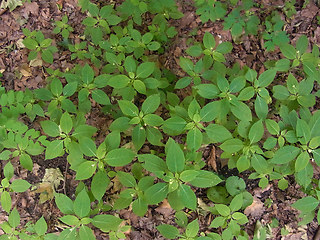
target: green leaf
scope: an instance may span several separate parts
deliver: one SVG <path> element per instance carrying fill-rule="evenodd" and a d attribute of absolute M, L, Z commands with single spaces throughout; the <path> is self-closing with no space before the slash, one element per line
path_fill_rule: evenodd
<path fill-rule="evenodd" d="M 198 44 L 196 45 L 194 45 L 190 47 L 186 50 L 187 54 L 193 57 L 197 57 L 201 56 L 202 52 L 203 52 L 202 47 Z"/>
<path fill-rule="evenodd" d="M 266 119 L 268 112 L 268 105 L 265 99 L 259 96 L 257 96 L 255 101 L 254 103 L 255 111 L 259 119 Z"/>
<path fill-rule="evenodd" d="M 153 205 L 157 204 L 165 199 L 168 193 L 168 185 L 165 183 L 156 183 L 156 184 L 148 188 L 145 192 L 145 196 L 148 203 L 148 204 Z"/>
<path fill-rule="evenodd" d="M 247 105 L 240 101 L 233 101 L 231 107 L 231 111 L 234 115 L 235 116 L 240 120 L 245 121 L 252 121 L 252 114 L 250 109 Z"/>
<path fill-rule="evenodd" d="M 55 195 L 55 202 L 60 211 L 64 214 L 74 214 L 73 205 L 73 203 L 71 199 L 67 196 L 63 194 L 57 193 Z"/>
<path fill-rule="evenodd" d="M 28 171 L 32 171 L 33 167 L 33 162 L 30 156 L 31 155 L 25 154 L 27 153 L 22 153 L 20 156 L 19 161 L 20 159 L 20 163 L 24 168 L 30 170 Z"/>
<path fill-rule="evenodd" d="M 36 41 L 33 39 L 29 38 L 25 38 L 22 42 L 25 47 L 31 50 L 35 50 L 39 45 L 38 45 L 37 41 Z"/>
<path fill-rule="evenodd" d="M 259 76 L 258 81 L 258 85 L 257 87 L 263 88 L 269 86 L 272 82 L 274 79 L 277 72 L 277 70 L 273 69 L 269 69 L 265 71 Z"/>
<path fill-rule="evenodd" d="M 120 89 L 124 88 L 129 85 L 130 79 L 125 75 L 116 75 L 112 77 L 111 77 L 108 82 L 108 85 L 116 89 Z"/>
<path fill-rule="evenodd" d="M 143 155 L 139 155 L 138 158 L 140 162 L 144 162 L 144 167 L 147 171 L 155 173 L 156 172 L 165 172 L 167 169 L 167 167 L 165 163 L 162 159 L 157 156 L 150 154 L 141 154 Z"/>
<path fill-rule="evenodd" d="M 296 57 L 296 50 L 292 45 L 288 44 L 282 44 L 281 46 L 280 44 L 280 49 L 283 55 L 287 58 L 291 60 L 295 59 Z"/>
<path fill-rule="evenodd" d="M 190 222 L 187 226 L 186 231 L 186 236 L 190 238 L 192 238 L 196 237 L 199 231 L 199 226 L 198 219 L 193 220 L 191 223 Z"/>
<path fill-rule="evenodd" d="M 300 150 L 299 148 L 292 146 L 285 146 L 276 151 L 273 157 L 270 161 L 271 163 L 278 164 L 285 164 L 290 162 L 291 161 L 299 154 Z"/>
<path fill-rule="evenodd" d="M 223 142 L 228 139 L 232 138 L 232 134 L 223 126 L 218 124 L 210 124 L 209 126 L 205 128 L 205 130 L 208 135 L 208 136 L 212 141 L 217 142 Z"/>
<path fill-rule="evenodd" d="M 141 108 L 142 112 L 146 115 L 147 114 L 154 113 L 158 108 L 160 104 L 160 95 L 158 94 L 154 94 L 150 96 L 146 98 L 146 99 L 143 103 Z"/>
<path fill-rule="evenodd" d="M 45 155 L 45 159 L 51 159 L 55 158 L 59 156 L 63 153 L 63 140 L 55 140 L 51 142 L 50 142 L 46 149 Z"/>
<path fill-rule="evenodd" d="M 250 144 L 255 143 L 261 140 L 261 139 L 264 134 L 264 129 L 263 125 L 262 120 L 258 120 L 260 121 L 255 122 L 250 129 L 248 137 L 249 137 L 250 143 Z"/>
<path fill-rule="evenodd" d="M 18 210 L 17 211 L 16 206 L 11 212 L 9 215 L 8 220 L 9 223 L 12 228 L 15 228 L 20 225 L 20 216 Z"/>
<path fill-rule="evenodd" d="M 24 192 L 30 188 L 31 187 L 31 183 L 30 185 L 26 180 L 21 179 L 17 179 L 15 180 L 11 183 L 10 188 L 15 192 Z"/>
<path fill-rule="evenodd" d="M 56 137 L 60 135 L 60 131 L 59 127 L 56 123 L 52 121 L 47 120 L 45 121 L 41 121 L 40 124 L 43 130 L 48 136 L 52 137 Z"/>
<path fill-rule="evenodd" d="M 57 97 L 59 97 L 62 93 L 62 84 L 60 80 L 56 78 L 54 78 L 51 83 L 50 85 L 50 89 L 53 95 Z"/>
<path fill-rule="evenodd" d="M 145 130 L 141 125 L 140 123 L 133 128 L 132 135 L 132 140 L 136 151 L 140 150 L 144 143 L 145 143 L 146 139 L 146 132 Z"/>
<path fill-rule="evenodd" d="M 79 232 L 80 240 L 95 240 L 96 238 L 93 232 L 93 230 L 88 227 L 84 225 L 82 225 L 79 230 Z"/>
<path fill-rule="evenodd" d="M 184 71 L 188 73 L 188 72 L 192 72 L 194 68 L 193 64 L 191 60 L 186 58 L 180 57 L 180 66 Z"/>
<path fill-rule="evenodd" d="M 229 207 L 231 208 L 229 209 L 233 212 L 240 210 L 243 204 L 243 194 L 239 193 L 241 194 L 236 195 L 232 200 Z"/>
<path fill-rule="evenodd" d="M 177 190 L 177 194 L 179 197 L 181 201 L 184 205 L 186 207 L 192 210 L 195 210 L 196 208 L 197 202 L 197 198 L 195 194 L 190 187 L 190 186 L 182 184 L 181 184 Z"/>
<path fill-rule="evenodd" d="M 223 226 L 226 220 L 224 217 L 220 216 L 219 216 L 215 218 L 214 218 L 209 227 L 212 228 L 217 228 Z"/>
<path fill-rule="evenodd" d="M 320 136 L 320 112 L 319 110 L 317 111 L 313 114 L 309 123 L 309 128 L 311 133 L 311 137 Z"/>
<path fill-rule="evenodd" d="M 44 235 L 47 231 L 47 224 L 43 216 L 35 223 L 34 227 L 37 235 Z"/>
<path fill-rule="evenodd" d="M 73 126 L 73 122 L 71 117 L 69 113 L 67 112 L 66 112 L 61 116 L 60 123 L 60 127 L 62 131 L 63 132 L 67 134 L 72 130 Z"/>
<path fill-rule="evenodd" d="M 82 218 L 88 215 L 90 211 L 91 208 L 90 203 L 90 199 L 85 189 L 83 189 L 77 196 L 74 202 L 74 204 L 73 206 L 75 214 L 79 217 Z"/>
<path fill-rule="evenodd" d="M 310 160 L 310 157 L 307 151 L 302 151 L 297 158 L 295 164 L 295 171 L 298 172 L 304 169 L 308 164 Z"/>
<path fill-rule="evenodd" d="M 296 133 L 297 137 L 298 137 L 302 138 L 299 140 L 302 144 L 306 144 L 310 141 L 311 137 L 311 132 L 309 126 L 304 120 L 300 119 L 297 120 L 296 129 Z"/>
<path fill-rule="evenodd" d="M 79 220 L 76 216 L 70 215 L 66 215 L 64 216 L 59 218 L 59 220 L 63 222 L 63 223 L 68 225 L 70 226 L 74 226 L 78 224 L 79 224 Z"/>
<path fill-rule="evenodd" d="M 94 197 L 99 201 L 100 201 L 106 192 L 108 186 L 110 182 L 110 180 L 108 177 L 106 172 L 104 171 L 99 170 L 93 177 L 91 183 L 91 190 Z"/>
<path fill-rule="evenodd" d="M 5 191 L 4 190 L 1 194 L 1 205 L 2 209 L 6 211 L 8 213 L 9 213 L 12 205 L 12 200 L 10 195 L 9 192 Z"/>
<path fill-rule="evenodd" d="M 155 68 L 155 64 L 152 62 L 143 62 L 145 63 L 140 64 L 137 69 L 136 76 L 136 78 L 146 78 L 150 76 L 154 71 Z"/>
<path fill-rule="evenodd" d="M 307 36 L 305 35 L 301 35 L 297 41 L 296 44 L 297 52 L 298 50 L 300 55 L 301 55 L 305 53 L 308 47 L 309 42 Z"/>
<path fill-rule="evenodd" d="M 182 150 L 178 144 L 171 138 L 170 137 L 166 144 L 165 148 L 166 152 L 166 163 L 168 167 L 169 170 L 174 173 L 182 172 L 184 170 L 185 164 L 185 159 L 184 154 Z"/>
<path fill-rule="evenodd" d="M 189 131 L 187 135 L 187 146 L 189 150 L 197 151 L 201 146 L 203 138 L 202 132 L 197 128 L 196 128 L 189 130 Z"/>
<path fill-rule="evenodd" d="M 93 100 L 94 100 L 98 103 L 102 105 L 111 105 L 110 100 L 107 94 L 101 90 L 100 89 L 96 89 L 92 91 L 92 96 Z"/>
<path fill-rule="evenodd" d="M 130 174 L 125 172 L 119 171 L 117 173 L 118 180 L 119 178 L 120 183 L 126 187 L 133 188 L 137 185 L 136 182 L 135 178 Z"/>
<path fill-rule="evenodd" d="M 122 148 L 118 148 L 120 149 L 115 149 L 110 151 L 106 156 L 105 161 L 108 165 L 115 167 L 124 166 L 130 163 L 134 159 L 135 155 L 135 153 L 128 149 Z"/>
<path fill-rule="evenodd" d="M 179 235 L 179 230 L 175 227 L 171 225 L 167 224 L 164 224 L 160 225 L 156 227 L 161 234 L 162 235 L 166 238 L 169 239 L 174 239 L 178 237 Z"/>
<path fill-rule="evenodd" d="M 217 210 L 220 215 L 225 216 L 225 217 L 230 215 L 230 208 L 227 206 L 223 204 L 215 204 L 215 206 L 214 206 L 216 210 Z"/>
<path fill-rule="evenodd" d="M 176 135 L 181 133 L 184 129 L 187 123 L 186 122 L 183 118 L 176 116 L 170 118 L 165 121 L 164 120 L 163 126 L 164 132 L 167 132 L 166 128 L 172 131 L 176 132 Z"/>
<path fill-rule="evenodd" d="M 252 158 L 251 159 L 251 164 L 253 168 L 254 168 L 257 173 L 263 174 L 267 173 L 269 169 L 269 165 L 268 163 L 263 156 L 257 154 L 253 154 Z"/>
<path fill-rule="evenodd" d="M 255 92 L 254 88 L 250 86 L 245 88 L 240 92 L 240 94 L 238 96 L 238 100 L 242 101 L 246 101 L 250 99 L 254 96 Z"/>
<path fill-rule="evenodd" d="M 205 32 L 203 39 L 203 43 L 205 48 L 211 50 L 213 50 L 214 46 L 215 48 L 216 43 L 214 37 L 211 33 L 207 32 Z"/>
<path fill-rule="evenodd" d="M 150 126 L 159 126 L 164 122 L 162 118 L 158 115 L 154 114 L 148 114 L 143 117 L 143 119 L 144 123 Z"/>
<path fill-rule="evenodd" d="M 85 84 L 91 84 L 89 83 L 93 82 L 94 76 L 94 72 L 92 68 L 87 64 L 82 68 L 81 72 L 82 76 L 82 82 Z"/>
<path fill-rule="evenodd" d="M 292 203 L 292 207 L 293 207 L 305 213 L 310 212 L 317 208 L 317 207 L 319 204 L 319 200 L 311 196 L 308 196 L 301 199 L 300 199 L 293 204 Z"/>
<path fill-rule="evenodd" d="M 267 130 L 268 130 L 270 134 L 274 135 L 278 135 L 280 131 L 280 128 L 277 122 L 273 120 L 269 119 L 266 119 L 265 121 Z"/>
<path fill-rule="evenodd" d="M 208 99 L 213 99 L 217 97 L 220 92 L 217 86 L 213 84 L 201 84 L 196 86 L 193 88 L 197 89 L 197 93 L 202 97 Z"/>
<path fill-rule="evenodd" d="M 221 105 L 222 105 L 220 101 L 214 101 L 205 105 L 200 111 L 200 113 L 201 121 L 206 122 L 210 122 L 217 118 L 219 114 L 219 110 L 221 109 Z"/>
<path fill-rule="evenodd" d="M 215 174 L 215 173 L 203 170 L 198 170 L 198 174 L 199 173 L 193 180 L 189 181 L 190 184 L 196 187 L 205 188 L 215 186 L 221 182 L 223 181 Z"/>
<path fill-rule="evenodd" d="M 80 138 L 79 143 L 80 148 L 82 153 L 86 155 L 87 156 L 91 157 L 96 156 L 96 151 L 97 151 L 95 142 L 90 138 L 86 137 L 82 137 L 84 138 Z"/>
<path fill-rule="evenodd" d="M 97 215 L 94 217 L 93 218 L 92 224 L 96 227 L 100 229 L 104 232 L 115 231 L 117 231 L 119 226 L 122 222 L 123 220 L 117 217 L 111 215 L 107 215 L 101 214 L 102 215 Z"/>
<path fill-rule="evenodd" d="M 77 167 L 76 173 L 77 172 L 76 176 L 76 180 L 84 180 L 92 177 L 92 176 L 96 170 L 97 166 L 97 163 L 93 161 L 86 161 L 82 163 Z"/>
<path fill-rule="evenodd" d="M 118 103 L 120 108 L 123 113 L 124 114 L 128 116 L 133 117 L 138 116 L 139 112 L 139 110 L 132 102 L 125 100 L 119 100 Z"/>
<path fill-rule="evenodd" d="M 42 50 L 42 52 L 41 56 L 44 61 L 48 63 L 51 63 L 52 65 L 53 61 L 53 53 L 48 49 L 44 49 L 46 50 Z"/>
<path fill-rule="evenodd" d="M 243 147 L 244 146 L 242 141 L 239 139 L 237 139 L 233 138 L 235 139 L 230 139 L 226 140 L 223 144 L 220 145 L 220 148 L 224 151 L 230 153 L 234 153 L 240 151 Z"/>

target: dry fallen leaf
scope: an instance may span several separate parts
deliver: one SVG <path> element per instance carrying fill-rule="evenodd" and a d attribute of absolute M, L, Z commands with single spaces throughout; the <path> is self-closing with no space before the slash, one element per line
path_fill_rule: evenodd
<path fill-rule="evenodd" d="M 257 217 L 261 216 L 264 212 L 264 205 L 261 201 L 261 200 L 254 196 L 252 204 L 245 209 L 244 211 L 245 215 L 249 216 L 250 214 L 253 217 Z"/>
<path fill-rule="evenodd" d="M 215 172 L 217 172 L 217 168 L 216 155 L 216 151 L 215 146 L 212 146 L 208 160 L 208 165 L 212 167 Z"/>
<path fill-rule="evenodd" d="M 25 77 L 29 77 L 33 75 L 32 74 L 30 67 L 29 68 L 28 64 L 25 63 L 21 65 L 20 69 L 19 69 L 21 74 Z"/>

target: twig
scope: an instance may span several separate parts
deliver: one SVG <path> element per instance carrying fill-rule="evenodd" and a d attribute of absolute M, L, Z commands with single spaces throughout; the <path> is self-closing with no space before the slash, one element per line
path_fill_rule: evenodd
<path fill-rule="evenodd" d="M 65 196 L 66 194 L 66 182 L 67 178 L 66 180 L 67 176 L 67 173 L 69 164 L 67 160 L 66 163 L 66 165 L 64 177 L 63 188 Z"/>

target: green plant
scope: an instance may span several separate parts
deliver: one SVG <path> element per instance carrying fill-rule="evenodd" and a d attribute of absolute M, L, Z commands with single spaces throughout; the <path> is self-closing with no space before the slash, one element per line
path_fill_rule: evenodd
<path fill-rule="evenodd" d="M 53 63 L 53 54 L 59 50 L 54 46 L 52 46 L 52 39 L 48 38 L 45 38 L 42 32 L 40 31 L 32 31 L 32 32 L 28 29 L 23 29 L 23 32 L 26 37 L 23 41 L 24 46 L 30 50 L 28 57 L 29 62 L 30 61 L 41 57 L 43 61 L 44 61 L 48 63 Z"/>
<path fill-rule="evenodd" d="M 130 227 L 119 217 L 119 211 L 127 208 L 138 216 L 145 216 L 150 206 L 166 200 L 176 212 L 176 225 L 160 224 L 157 228 L 164 237 L 170 239 L 249 239 L 248 234 L 242 229 L 249 221 L 243 210 L 253 202 L 253 197 L 246 189 L 246 181 L 238 176 L 227 177 L 212 171 L 215 156 L 211 156 L 210 164 L 203 159 L 203 149 L 210 143 L 219 149 L 219 158 L 227 160 L 227 167 L 235 173 L 250 172 L 249 179 L 259 179 L 259 187 L 264 188 L 269 184 L 277 184 L 283 191 L 291 184 L 288 180 L 292 175 L 307 195 L 292 206 L 301 211 L 302 224 L 310 223 L 316 213 L 319 220 L 319 181 L 313 177 L 313 164 L 320 166 L 320 111 L 314 111 L 319 95 L 319 50 L 316 45 L 309 51 L 309 41 L 303 34 L 294 45 L 289 44 L 289 37 L 283 29 L 284 25 L 277 13 L 273 12 L 264 22 L 265 28 L 259 24 L 263 8 L 251 0 L 210 1 L 200 0 L 195 1 L 196 11 L 202 22 L 221 20 L 225 30 L 230 30 L 235 42 L 223 42 L 218 44 L 213 34 L 206 32 L 200 42 L 194 42 L 186 51 L 189 56 L 180 57 L 178 64 L 185 73 L 179 74 L 179 78 L 162 64 L 162 56 L 172 45 L 169 40 L 179 32 L 170 24 L 182 17 L 175 0 L 125 0 L 119 5 L 112 3 L 104 6 L 81 0 L 81 11 L 88 13 L 82 23 L 85 27 L 84 35 L 74 43 L 68 42 L 69 35 L 73 30 L 66 15 L 61 20 L 56 22 L 54 31 L 66 39 L 58 46 L 71 53 L 71 63 L 75 64 L 66 70 L 45 68 L 47 85 L 40 89 L 21 91 L 0 89 L 0 159 L 3 165 L 3 178 L 0 185 L 1 205 L 8 215 L 8 221 L 0 225 L 5 233 L 0 239 L 95 239 L 94 229 L 97 228 L 106 233 L 110 239 L 124 239 Z M 20 179 L 13 180 L 15 157 L 19 158 L 18 166 L 33 171 L 33 157 L 43 154 L 45 159 L 65 158 L 67 166 L 75 175 L 75 180 L 79 182 L 74 195 L 58 193 L 57 186 L 63 178 L 58 168 L 56 178 L 41 182 L 36 192 L 40 194 L 41 203 L 53 198 L 61 214 L 59 219 L 64 229 L 59 233 L 47 234 L 48 227 L 43 217 L 24 226 L 20 226 L 20 217 L 17 209 L 12 206 L 11 195 L 26 191 L 31 186 L 27 181 Z M 270 52 L 278 46 L 284 58 L 265 62 L 263 68 L 259 69 L 233 64 L 229 55 L 244 33 L 266 39 L 264 47 Z M 23 43 L 29 50 L 29 60 L 36 61 L 42 59 L 48 63 L 53 63 L 53 54 L 57 52 L 53 39 L 45 38 L 41 31 L 30 31 L 26 29 Z M 258 224 L 254 239 L 269 237 L 271 225 L 263 226 Z M 209 214 L 214 216 L 210 226 L 200 226 L 194 215 Z M 47 198 L 43 197 L 45 189 L 45 182 L 48 186 Z M 285 7 L 294 7 L 291 0 Z M 212 232 L 201 232 L 209 227 Z M 285 234 L 287 230 L 283 228 L 280 234 Z M 97 116 L 104 116 L 100 122 Z"/>
<path fill-rule="evenodd" d="M 62 33 L 61 34 L 61 35 L 64 39 L 68 39 L 69 37 L 70 32 L 73 32 L 73 28 L 69 25 L 68 24 L 68 19 L 67 15 L 64 15 L 61 20 L 62 21 L 56 21 L 55 24 L 56 27 L 53 29 L 53 33 L 56 34 Z"/>
<path fill-rule="evenodd" d="M 265 31 L 262 36 L 266 41 L 264 44 L 264 48 L 265 47 L 267 51 L 274 51 L 276 46 L 280 46 L 281 45 L 289 42 L 289 40 L 288 36 L 285 31 L 283 31 L 284 26 L 284 22 L 281 19 L 280 15 L 276 12 L 272 12 L 272 15 L 267 18 L 265 22 Z"/>

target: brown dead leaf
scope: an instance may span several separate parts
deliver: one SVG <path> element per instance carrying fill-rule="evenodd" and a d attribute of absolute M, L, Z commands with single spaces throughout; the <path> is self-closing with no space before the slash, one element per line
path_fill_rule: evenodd
<path fill-rule="evenodd" d="M 245 215 L 249 216 L 250 214 L 253 217 L 257 217 L 261 216 L 264 212 L 264 205 L 261 201 L 261 200 L 256 197 L 253 198 L 253 203 L 244 210 Z"/>
<path fill-rule="evenodd" d="M 167 218 L 172 214 L 173 210 L 170 205 L 168 201 L 165 199 L 160 206 L 155 209 L 155 211 L 161 214 L 166 218 Z"/>
<path fill-rule="evenodd" d="M 217 168 L 216 155 L 216 151 L 215 146 L 212 146 L 208 160 L 208 165 L 212 167 L 215 172 L 217 172 Z"/>
<path fill-rule="evenodd" d="M 39 12 L 39 7 L 37 3 L 35 2 L 26 2 L 24 5 L 23 11 L 22 15 L 26 18 L 31 14 L 35 16 L 38 16 Z"/>
<path fill-rule="evenodd" d="M 25 63 L 21 65 L 19 70 L 21 74 L 25 77 L 29 77 L 33 75 L 32 74 L 30 67 L 29 68 L 28 64 Z"/>

